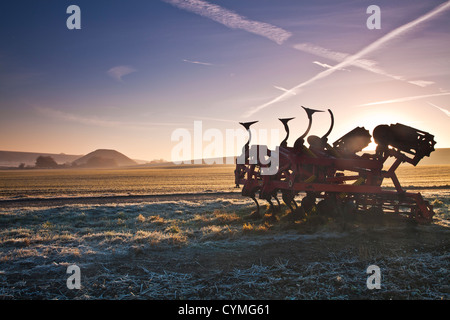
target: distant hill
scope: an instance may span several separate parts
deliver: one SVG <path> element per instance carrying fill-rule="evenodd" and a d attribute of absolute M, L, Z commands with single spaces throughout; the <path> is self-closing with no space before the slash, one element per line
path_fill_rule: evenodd
<path fill-rule="evenodd" d="M 137 162 L 129 158 L 123 154 L 115 150 L 103 149 L 99 149 L 92 152 L 73 161 L 72 164 L 79 166 L 92 167 L 103 167 L 126 166 L 132 166 L 137 165 Z"/>
<path fill-rule="evenodd" d="M 450 148 L 439 148 L 430 154 L 430 157 L 426 157 L 421 160 L 418 165 L 435 165 L 450 164 Z"/>
<path fill-rule="evenodd" d="M 0 167 L 18 167 L 22 162 L 27 166 L 34 166 L 38 156 L 50 156 L 59 164 L 73 163 L 74 162 L 78 165 L 85 165 L 88 161 L 89 158 L 97 157 L 104 159 L 113 159 L 116 163 L 110 163 L 111 165 L 124 166 L 132 166 L 136 165 L 149 166 L 173 165 L 172 161 L 153 161 L 149 162 L 145 160 L 133 160 L 114 150 L 99 149 L 87 155 L 71 155 L 62 153 L 58 154 L 48 153 L 26 152 L 6 151 L 0 151 Z M 418 165 L 437 165 L 450 164 L 450 148 L 438 148 L 428 157 L 423 158 Z M 223 164 L 234 163 L 234 157 L 228 158 L 221 158 L 202 160 L 202 164 L 211 164 L 215 159 L 217 164 L 221 160 Z M 99 165 L 101 165 L 102 161 L 101 159 L 97 159 Z M 96 159 L 90 161 L 93 161 L 95 166 Z M 195 164 L 193 160 L 191 164 Z M 387 161 L 390 163 L 391 159 Z"/>
<path fill-rule="evenodd" d="M 431 153 L 429 157 L 425 157 L 421 159 L 417 166 L 426 165 L 446 165 L 450 164 L 450 148 L 439 148 L 437 149 Z M 385 163 L 386 167 L 392 164 L 395 160 L 394 158 L 388 158 Z M 411 165 L 407 163 L 403 163 L 402 166 L 408 166 Z M 407 155 L 408 157 L 412 157 L 411 155 Z"/>
<path fill-rule="evenodd" d="M 62 153 L 59 154 L 47 153 L 25 152 L 7 151 L 0 151 L 0 167 L 18 167 L 22 162 L 27 166 L 34 166 L 37 158 L 40 156 L 50 156 L 59 164 L 70 163 L 82 156 L 80 155 L 70 155 Z"/>
<path fill-rule="evenodd" d="M 136 161 L 129 158 L 121 153 L 114 150 L 100 149 L 85 155 L 71 155 L 62 153 L 58 154 L 52 153 L 25 152 L 11 151 L 0 151 L 0 167 L 7 168 L 17 168 L 22 162 L 26 166 L 34 166 L 38 157 L 41 156 L 51 156 L 59 165 L 76 163 L 76 165 L 98 167 L 127 166 L 132 166 L 140 163 L 144 163 L 144 161 Z"/>

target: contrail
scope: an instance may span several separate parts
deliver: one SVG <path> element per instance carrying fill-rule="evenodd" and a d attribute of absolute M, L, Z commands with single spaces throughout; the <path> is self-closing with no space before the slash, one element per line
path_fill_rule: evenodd
<path fill-rule="evenodd" d="M 435 83 L 432 81 L 418 80 L 414 80 L 416 81 L 409 81 L 407 82 L 418 86 L 423 87 L 429 86 L 430 85 Z"/>
<path fill-rule="evenodd" d="M 311 63 L 321 66 L 322 68 L 329 69 L 334 67 L 325 63 L 322 63 L 318 61 L 314 61 Z M 343 68 L 339 70 L 344 71 L 349 71 L 351 70 L 345 69 L 343 69 Z"/>
<path fill-rule="evenodd" d="M 337 62 L 341 62 L 345 60 L 351 54 L 334 51 L 315 45 L 308 43 L 301 43 L 293 46 L 294 49 L 312 54 L 332 60 Z M 351 65 L 373 73 L 388 77 L 393 79 L 402 81 L 406 81 L 405 77 L 390 74 L 377 66 L 377 62 L 372 60 L 364 59 L 359 59 L 354 61 Z M 408 81 L 409 83 L 423 87 L 431 84 L 434 82 L 430 82 L 418 80 L 419 81 Z M 332 66 L 315 61 L 312 62 L 325 68 L 332 68 Z M 343 70 L 350 71 L 347 69 L 340 69 Z"/>
<path fill-rule="evenodd" d="M 450 1 L 447 1 L 434 9 L 418 18 L 395 29 L 372 43 L 353 55 L 347 57 L 341 62 L 331 68 L 317 74 L 313 77 L 289 90 L 294 92 L 301 88 L 313 83 L 330 75 L 340 69 L 351 65 L 356 61 L 360 59 L 364 56 L 376 50 L 393 39 L 410 30 L 414 27 L 423 22 L 450 8 Z M 275 103 L 283 100 L 289 97 L 290 93 L 284 93 L 279 96 L 264 104 L 254 108 L 245 113 L 243 117 L 248 117 L 261 110 Z"/>
<path fill-rule="evenodd" d="M 195 61 L 184 59 L 182 61 L 194 64 L 196 64 L 208 66 L 212 66 L 213 65 L 212 63 L 197 61 Z"/>
<path fill-rule="evenodd" d="M 45 116 L 60 120 L 71 122 L 80 123 L 85 125 L 116 128 L 121 127 L 136 129 L 141 130 L 145 130 L 154 129 L 155 126 L 180 126 L 182 123 L 174 123 L 152 122 L 126 122 L 120 121 L 106 120 L 101 118 L 93 117 L 87 117 L 70 113 L 63 111 L 50 108 L 46 107 L 34 106 L 34 109 L 39 113 Z"/>
<path fill-rule="evenodd" d="M 186 116 L 186 118 L 189 118 L 200 121 L 203 120 L 215 121 L 222 122 L 226 122 L 236 124 L 236 122 L 235 120 L 231 120 L 219 118 L 208 117 L 200 116 Z"/>
<path fill-rule="evenodd" d="M 275 42 L 280 45 L 289 38 L 293 34 L 283 29 L 267 23 L 261 22 L 247 19 L 247 18 L 213 3 L 212 4 L 206 1 L 200 0 L 163 0 L 163 1 L 181 9 L 192 12 L 210 19 L 233 29 L 242 29 L 248 32 L 262 36 Z"/>
<path fill-rule="evenodd" d="M 332 68 L 332 66 L 325 63 L 322 63 L 318 61 L 313 61 L 313 64 L 316 64 L 324 68 L 328 69 Z"/>
<path fill-rule="evenodd" d="M 283 91 L 287 93 L 291 93 L 292 95 L 296 95 L 296 93 L 294 92 L 289 91 L 289 90 L 282 87 L 276 86 L 273 87 L 279 90 Z"/>
<path fill-rule="evenodd" d="M 449 111 L 434 104 L 429 102 L 426 102 L 430 105 L 438 109 L 443 112 L 448 116 L 450 117 L 450 111 Z"/>
<path fill-rule="evenodd" d="M 425 98 L 440 96 L 446 95 L 450 95 L 450 92 L 446 92 L 444 93 L 430 94 L 426 95 L 412 96 L 395 99 L 382 101 L 375 102 L 364 104 L 359 105 L 360 107 L 365 106 L 370 106 L 377 105 L 394 103 L 410 101 L 417 100 Z"/>

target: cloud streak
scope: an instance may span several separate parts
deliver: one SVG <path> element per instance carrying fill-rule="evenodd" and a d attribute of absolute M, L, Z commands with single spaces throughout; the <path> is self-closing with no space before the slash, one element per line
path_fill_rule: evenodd
<path fill-rule="evenodd" d="M 321 66 L 322 68 L 329 69 L 333 68 L 334 67 L 325 63 L 322 63 L 318 61 L 313 61 L 313 65 L 314 64 Z M 350 70 L 342 68 L 339 70 L 344 71 L 350 71 Z"/>
<path fill-rule="evenodd" d="M 367 106 L 372 106 L 376 105 L 387 104 L 403 102 L 412 101 L 426 98 L 435 97 L 439 96 L 450 95 L 450 92 L 444 92 L 446 93 L 441 93 L 424 95 L 412 96 L 399 98 L 395 99 L 380 101 L 363 104 L 359 105 L 360 107 Z"/>
<path fill-rule="evenodd" d="M 307 43 L 301 43 L 293 46 L 294 49 L 301 51 L 319 56 L 337 62 L 342 62 L 352 56 L 349 54 L 330 50 L 313 44 Z M 363 69 L 370 72 L 388 77 L 397 80 L 407 81 L 403 78 L 405 77 L 390 74 L 378 67 L 377 62 L 373 60 L 365 59 L 358 59 L 349 64 L 349 65 Z M 313 63 L 332 70 L 333 66 L 315 61 Z M 348 69 L 341 68 L 338 70 L 346 70 Z M 414 82 L 409 82 L 413 84 L 420 85 Z M 426 82 L 421 82 L 422 84 Z"/>
<path fill-rule="evenodd" d="M 198 61 L 194 61 L 185 59 L 183 59 L 183 61 L 188 63 L 195 64 L 203 65 L 208 66 L 212 66 L 213 64 L 211 63 Z"/>
<path fill-rule="evenodd" d="M 70 122 L 79 123 L 84 125 L 104 127 L 114 128 L 123 127 L 135 129 L 151 129 L 156 126 L 180 126 L 180 123 L 148 122 L 150 123 L 140 122 L 127 122 L 107 120 L 96 117 L 88 117 L 74 114 L 50 108 L 46 107 L 41 107 L 37 106 L 33 108 L 38 112 L 38 113 L 50 118 L 52 118 L 63 121 Z"/>
<path fill-rule="evenodd" d="M 220 118 L 207 117 L 201 116 L 186 116 L 186 118 L 194 119 L 196 121 L 203 121 L 201 120 L 211 121 L 224 122 L 236 124 L 236 120 L 231 120 Z"/>
<path fill-rule="evenodd" d="M 246 31 L 266 38 L 280 44 L 284 43 L 293 34 L 283 29 L 270 24 L 253 20 L 250 20 L 243 16 L 215 4 L 212 4 L 206 1 L 200 0 L 162 0 L 176 7 L 199 15 L 207 18 L 224 25 L 232 29 L 241 29 Z"/>
<path fill-rule="evenodd" d="M 355 54 L 345 57 L 344 60 L 331 68 L 321 72 L 309 79 L 290 89 L 290 91 L 296 92 L 300 89 L 332 74 L 338 70 L 352 65 L 363 57 L 381 48 L 388 43 L 399 36 L 411 30 L 418 25 L 432 18 L 450 8 L 450 1 L 447 1 L 425 14 L 391 31 L 377 40 L 373 42 Z M 277 102 L 284 100 L 292 95 L 286 92 L 266 103 L 256 107 L 250 110 L 244 114 L 244 117 L 248 117 L 261 110 Z"/>
<path fill-rule="evenodd" d="M 409 83 L 422 87 L 426 87 L 435 83 L 436 82 L 431 81 L 417 80 L 415 81 L 408 81 Z"/>
<path fill-rule="evenodd" d="M 134 68 L 129 66 L 121 65 L 122 66 L 117 66 L 112 68 L 107 71 L 107 74 L 116 80 L 120 82 L 122 82 L 122 78 L 127 75 L 131 73 L 136 72 L 136 68 L 135 70 Z"/>
<path fill-rule="evenodd" d="M 296 95 L 296 93 L 282 87 L 276 86 L 273 87 L 284 92 L 289 93 L 293 95 Z"/>
<path fill-rule="evenodd" d="M 438 109 L 444 113 L 448 116 L 450 117 L 450 111 L 449 111 L 434 104 L 429 102 L 426 102 L 430 105 Z"/>
<path fill-rule="evenodd" d="M 91 125 L 105 127 L 117 127 L 120 123 L 116 121 L 112 121 L 95 118 L 90 118 L 77 115 L 50 108 L 44 107 L 35 107 L 35 110 L 41 114 L 46 116 L 60 120 L 79 123 L 87 125 Z"/>

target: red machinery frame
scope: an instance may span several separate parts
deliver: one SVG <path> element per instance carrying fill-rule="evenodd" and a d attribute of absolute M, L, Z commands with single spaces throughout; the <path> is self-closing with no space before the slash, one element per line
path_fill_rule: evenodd
<path fill-rule="evenodd" d="M 322 137 L 308 136 L 309 147 L 305 147 L 304 140 L 311 127 L 312 115 L 320 110 L 305 108 L 309 119 L 309 124 L 304 134 L 298 138 L 292 147 L 287 147 L 287 139 L 289 135 L 288 121 L 294 118 L 280 119 L 286 129 L 286 137 L 276 150 L 279 159 L 277 173 L 270 175 L 261 174 L 262 168 L 270 166 L 259 159 L 260 148 L 267 146 L 252 146 L 258 152 L 251 152 L 250 143 L 251 138 L 250 127 L 256 122 L 240 123 L 249 131 L 249 140 L 244 147 L 242 154 L 236 161 L 235 179 L 236 187 L 243 185 L 242 195 L 253 198 L 258 208 L 250 217 L 261 218 L 260 209 L 256 196 L 269 202 L 272 215 L 276 210 L 272 202 L 273 198 L 280 204 L 277 195 L 281 191 L 283 202 L 294 212 L 299 210 L 308 215 L 314 210 L 326 215 L 335 210 L 373 210 L 387 212 L 406 213 L 400 210 L 404 208 L 410 209 L 407 213 L 419 223 L 430 223 L 434 214 L 433 207 L 418 193 L 406 192 L 401 186 L 395 172 L 401 163 L 407 162 L 415 166 L 425 156 L 429 156 L 434 149 L 435 142 L 431 134 L 400 124 L 379 126 L 374 129 L 373 136 L 378 146 L 375 154 L 357 154 L 370 143 L 372 137 L 366 129 L 358 127 L 339 139 L 330 146 L 326 140 L 334 125 L 333 113 L 329 110 L 332 121 L 329 131 Z M 381 186 L 384 179 L 391 179 L 396 190 L 387 190 Z M 396 159 L 387 171 L 383 169 L 386 160 L 391 157 Z M 299 207 L 294 198 L 300 193 L 306 193 Z M 266 156 L 270 157 L 274 151 L 267 150 Z"/>

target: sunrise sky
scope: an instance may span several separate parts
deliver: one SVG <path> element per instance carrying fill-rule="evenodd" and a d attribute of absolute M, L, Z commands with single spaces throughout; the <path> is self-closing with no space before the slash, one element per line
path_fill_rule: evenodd
<path fill-rule="evenodd" d="M 178 143 L 170 140 L 175 129 L 184 128 L 193 131 L 194 121 L 202 121 L 203 129 L 216 128 L 225 134 L 226 129 L 240 129 L 238 122 L 259 120 L 254 129 L 284 129 L 278 118 L 295 117 L 290 123 L 292 143 L 306 128 L 307 118 L 300 106 L 334 111 L 335 127 L 328 140 L 332 142 L 358 125 L 371 131 L 378 124 L 402 123 L 433 134 L 439 148 L 450 148 L 450 2 L 439 0 L 364 1 L 228 0 L 195 0 L 71 1 L 51 0 L 45 1 L 19 0 L 1 3 L 0 16 L 0 150 L 77 154 L 85 154 L 99 148 L 115 149 L 134 159 L 151 160 L 157 158 L 171 159 L 171 150 Z M 81 8 L 81 30 L 68 30 L 66 8 L 73 3 Z M 369 5 L 377 5 L 381 10 L 381 29 L 368 30 L 366 22 L 370 15 L 366 11 Z M 330 123 L 328 113 L 315 114 L 311 134 L 324 135 Z"/>

